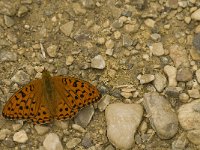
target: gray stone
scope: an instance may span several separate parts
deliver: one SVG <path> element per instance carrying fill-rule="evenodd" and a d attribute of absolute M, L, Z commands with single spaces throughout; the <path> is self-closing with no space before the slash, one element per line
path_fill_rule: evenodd
<path fill-rule="evenodd" d="M 1 50 L 0 53 L 0 62 L 14 61 L 17 61 L 17 54 L 14 52 L 3 50 Z"/>
<path fill-rule="evenodd" d="M 172 59 L 177 69 L 179 66 L 185 67 L 189 67 L 190 65 L 189 63 L 187 51 L 182 47 L 177 45 L 172 45 L 169 50 L 170 52 L 170 56 Z"/>
<path fill-rule="evenodd" d="M 161 139 L 169 139 L 171 138 L 177 133 L 178 129 L 178 120 L 177 116 L 175 112 L 168 101 L 162 96 L 160 96 L 157 92 L 153 92 L 151 93 L 147 93 L 144 95 L 144 99 L 143 102 L 147 113 L 150 114 L 149 120 L 150 120 L 151 125 Z"/>
<path fill-rule="evenodd" d="M 153 83 L 155 87 L 158 92 L 162 92 L 167 85 L 167 81 L 166 77 L 162 74 L 160 73 L 156 73 L 155 76 L 155 81 L 154 79 Z"/>
<path fill-rule="evenodd" d="M 192 143 L 196 145 L 200 145 L 200 129 L 198 130 L 194 130 L 188 131 L 187 136 L 188 140 Z"/>
<path fill-rule="evenodd" d="M 93 144 L 92 139 L 88 133 L 86 133 L 81 142 L 82 146 L 86 147 L 84 148 L 88 148 L 92 146 L 93 146 Z"/>
<path fill-rule="evenodd" d="M 169 96 L 170 97 L 174 98 L 178 98 L 180 93 L 181 93 L 183 89 L 179 87 L 167 87 L 165 90 L 165 94 Z"/>
<path fill-rule="evenodd" d="M 13 141 L 17 142 L 18 143 L 26 143 L 26 142 L 28 139 L 28 137 L 25 131 L 23 130 L 20 131 L 15 133 L 13 137 Z"/>
<path fill-rule="evenodd" d="M 60 27 L 61 32 L 63 32 L 66 36 L 70 36 L 71 33 L 73 29 L 74 23 L 74 21 L 69 21 L 71 22 L 66 23 Z"/>
<path fill-rule="evenodd" d="M 192 43 L 193 45 L 196 49 L 199 54 L 200 54 L 200 33 L 198 33 L 194 35 L 193 42 Z"/>
<path fill-rule="evenodd" d="M 108 105 L 109 105 L 111 97 L 109 96 L 111 95 L 105 95 L 98 103 L 98 108 L 101 112 L 105 110 Z"/>
<path fill-rule="evenodd" d="M 174 141 L 172 144 L 172 150 L 182 150 L 186 149 L 186 147 L 188 143 L 188 141 L 185 133 L 184 132 L 179 135 L 181 136 L 177 136 L 179 137 L 175 140 Z"/>
<path fill-rule="evenodd" d="M 100 69 L 104 69 L 106 65 L 105 62 L 104 58 L 100 55 L 95 56 L 92 60 L 91 58 L 91 67 L 93 68 Z"/>
<path fill-rule="evenodd" d="M 1 10 L 0 8 L 0 14 L 11 16 L 15 15 L 16 11 L 16 7 L 14 3 L 7 1 L 0 1 L 0 6 Z"/>
<path fill-rule="evenodd" d="M 200 128 L 200 99 L 196 100 L 193 100 L 192 102 L 182 105 L 178 110 L 178 117 L 181 127 L 185 130 L 199 130 Z"/>
<path fill-rule="evenodd" d="M 89 106 L 88 106 L 79 111 L 79 112 L 74 119 L 75 123 L 83 127 L 87 127 L 87 126 L 90 122 L 94 113 L 94 109 L 92 105 L 91 105 Z"/>
<path fill-rule="evenodd" d="M 192 80 L 193 75 L 190 69 L 188 68 L 182 68 L 177 71 L 177 76 L 176 77 L 177 81 L 181 81 L 184 82 Z"/>
<path fill-rule="evenodd" d="M 9 27 L 13 26 L 14 24 L 14 20 L 10 17 L 6 15 L 4 15 L 4 21 L 6 26 Z"/>
<path fill-rule="evenodd" d="M 57 53 L 57 46 L 56 45 L 52 45 L 47 48 L 47 52 L 50 57 L 56 57 Z"/>
<path fill-rule="evenodd" d="M 138 104 L 132 104 L 114 103 L 116 104 L 111 104 L 107 107 L 105 112 L 107 127 L 107 136 L 109 140 L 116 148 L 123 149 L 129 149 L 133 146 L 134 142 L 134 136 L 135 132 L 141 121 L 143 113 L 143 108 Z"/>
<path fill-rule="evenodd" d="M 30 80 L 30 76 L 22 70 L 19 70 L 11 79 L 11 81 L 15 82 L 22 85 L 27 84 Z"/>
<path fill-rule="evenodd" d="M 49 133 L 46 137 L 43 142 L 43 146 L 48 150 L 63 150 L 63 147 L 59 138 L 57 134 L 53 133 Z"/>
<path fill-rule="evenodd" d="M 27 15 L 27 14 L 29 10 L 27 7 L 22 5 L 22 7 L 21 5 L 19 9 L 18 10 L 17 15 L 18 17 L 22 17 L 26 15 Z"/>
<path fill-rule="evenodd" d="M 128 47 L 130 47 L 133 43 L 132 37 L 129 35 L 124 35 L 123 38 L 123 46 Z"/>

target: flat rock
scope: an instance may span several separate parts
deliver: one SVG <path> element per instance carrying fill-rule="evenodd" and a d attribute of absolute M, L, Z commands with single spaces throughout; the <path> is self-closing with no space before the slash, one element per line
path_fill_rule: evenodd
<path fill-rule="evenodd" d="M 14 52 L 3 50 L 1 50 L 0 53 L 0 62 L 16 61 L 17 61 L 17 54 Z"/>
<path fill-rule="evenodd" d="M 63 150 L 63 147 L 59 138 L 57 134 L 53 133 L 49 133 L 46 137 L 44 141 L 43 142 L 43 146 L 48 150 Z"/>
<path fill-rule="evenodd" d="M 40 125 L 35 125 L 34 127 L 35 129 L 39 135 L 43 135 L 49 131 L 49 127 Z"/>
<path fill-rule="evenodd" d="M 178 110 L 178 117 L 181 127 L 185 130 L 199 130 L 200 128 L 200 99 L 196 100 L 193 100 L 192 102 L 182 105 Z"/>
<path fill-rule="evenodd" d="M 93 115 L 94 115 L 94 108 L 91 104 L 90 106 L 88 106 L 80 110 L 76 117 L 74 119 L 75 123 L 83 127 L 85 127 L 89 124 L 91 120 Z"/>
<path fill-rule="evenodd" d="M 11 16 L 15 15 L 16 13 L 17 8 L 14 4 L 14 3 L 7 1 L 8 2 L 4 1 L 0 1 L 0 6 L 1 10 L 0 8 L 0 14 Z"/>
<path fill-rule="evenodd" d="M 107 125 L 107 136 L 109 140 L 116 148 L 123 149 L 129 149 L 133 146 L 134 142 L 134 136 L 135 132 L 141 121 L 143 113 L 143 109 L 141 105 L 137 104 L 132 104 L 114 103 L 116 104 L 111 104 L 106 108 L 105 113 Z"/>
<path fill-rule="evenodd" d="M 156 43 L 153 43 L 151 47 L 150 48 L 151 51 L 153 55 L 157 56 L 161 56 L 164 55 L 164 51 L 163 44 L 160 42 Z"/>
<path fill-rule="evenodd" d="M 200 129 L 198 130 L 194 130 L 188 131 L 187 136 L 188 140 L 192 143 L 196 145 L 200 145 Z"/>
<path fill-rule="evenodd" d="M 155 76 L 155 81 L 154 79 L 153 83 L 155 87 L 158 92 L 162 92 L 167 85 L 167 81 L 166 77 L 162 74 L 160 73 L 156 73 Z"/>
<path fill-rule="evenodd" d="M 170 56 L 172 59 L 177 69 L 179 66 L 185 67 L 189 67 L 190 66 L 189 63 L 187 52 L 183 47 L 176 45 L 172 45 L 169 50 L 170 52 Z"/>
<path fill-rule="evenodd" d="M 171 106 L 168 100 L 167 100 L 162 96 L 160 96 L 157 92 L 153 92 L 151 93 L 147 93 L 144 95 L 144 99 L 143 102 L 147 113 L 150 114 L 149 120 L 150 120 L 151 125 L 161 139 L 169 139 L 171 138 L 177 133 L 178 129 L 178 120 L 177 116 L 175 112 Z"/>
<path fill-rule="evenodd" d="M 109 105 L 111 97 L 109 96 L 111 95 L 105 95 L 98 103 L 98 108 L 101 112 L 105 110 L 108 105 Z"/>
<path fill-rule="evenodd" d="M 63 32 L 66 36 L 70 36 L 71 33 L 73 29 L 74 21 L 71 21 L 65 24 L 60 27 L 61 32 Z"/>
<path fill-rule="evenodd" d="M 104 58 L 100 55 L 99 55 L 95 56 L 95 57 L 91 59 L 91 67 L 93 68 L 100 69 L 104 69 L 106 65 L 105 62 Z"/>
<path fill-rule="evenodd" d="M 184 82 L 192 80 L 193 75 L 191 70 L 188 68 L 180 68 L 177 72 L 177 76 L 176 77 L 177 81 L 181 81 Z"/>
<path fill-rule="evenodd" d="M 20 131 L 15 133 L 13 137 L 13 141 L 17 142 L 18 143 L 26 143 L 26 142 L 28 139 L 28 137 L 25 131 L 23 130 Z"/>
<path fill-rule="evenodd" d="M 174 141 L 172 144 L 172 150 L 182 150 L 186 149 L 187 143 L 188 145 L 188 140 L 185 132 L 184 132 L 179 135 L 181 136 L 177 136 L 179 137 L 175 140 Z"/>
<path fill-rule="evenodd" d="M 11 79 L 11 81 L 15 82 L 22 85 L 28 83 L 30 80 L 30 76 L 22 70 L 19 70 Z"/>
<path fill-rule="evenodd" d="M 7 135 L 11 134 L 11 131 L 7 129 L 1 129 L 0 132 L 0 141 L 5 139 Z"/>
<path fill-rule="evenodd" d="M 75 148 L 81 141 L 81 139 L 79 138 L 74 138 L 70 140 L 66 143 L 66 147 L 69 149 Z"/>
<path fill-rule="evenodd" d="M 145 74 L 143 75 L 138 75 L 137 79 L 140 81 L 140 84 L 145 84 L 150 82 L 154 80 L 155 79 L 154 75 L 149 74 Z"/>
<path fill-rule="evenodd" d="M 195 20 L 200 20 L 200 9 L 197 9 L 196 11 L 191 14 L 191 18 Z"/>

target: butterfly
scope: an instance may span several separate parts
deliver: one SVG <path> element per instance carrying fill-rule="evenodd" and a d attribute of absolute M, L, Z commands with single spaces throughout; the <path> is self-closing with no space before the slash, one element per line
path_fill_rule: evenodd
<path fill-rule="evenodd" d="M 37 79 L 32 81 L 28 84 L 23 87 L 11 96 L 11 97 L 5 105 L 3 109 L 2 114 L 5 118 L 12 119 L 24 119 L 31 120 L 35 124 L 45 124 L 50 123 L 53 119 L 62 120 L 74 117 L 79 111 L 81 109 L 87 105 L 89 105 L 101 99 L 101 94 L 96 87 L 89 83 L 89 82 L 78 79 L 79 78 L 60 76 L 51 76 L 49 72 L 45 68 L 42 73 L 42 79 Z"/>

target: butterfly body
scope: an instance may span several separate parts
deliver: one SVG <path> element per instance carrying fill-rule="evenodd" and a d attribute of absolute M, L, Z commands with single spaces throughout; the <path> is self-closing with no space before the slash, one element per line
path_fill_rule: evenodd
<path fill-rule="evenodd" d="M 11 119 L 25 119 L 32 120 L 34 124 L 43 124 L 50 123 L 54 119 L 61 120 L 74 117 L 78 112 L 81 109 L 87 105 L 98 101 L 101 97 L 100 93 L 96 87 L 85 81 L 76 78 L 70 77 L 57 76 L 51 77 L 48 71 L 44 70 L 42 75 L 42 79 L 33 80 L 28 84 L 23 87 L 14 94 L 8 101 L 5 105 L 3 109 L 2 115 L 6 118 Z"/>

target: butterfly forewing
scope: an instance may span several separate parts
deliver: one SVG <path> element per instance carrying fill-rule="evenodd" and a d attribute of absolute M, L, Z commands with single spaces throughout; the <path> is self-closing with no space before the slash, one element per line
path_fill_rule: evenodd
<path fill-rule="evenodd" d="M 2 114 L 5 118 L 14 119 L 24 119 L 33 118 L 36 113 L 38 110 L 40 101 L 38 99 L 41 95 L 41 88 L 40 90 L 41 84 L 41 80 L 35 80 L 23 87 L 14 94 L 13 95 L 8 101 L 4 107 L 3 110 Z"/>
<path fill-rule="evenodd" d="M 55 88 L 58 93 L 59 96 L 57 110 L 57 115 L 58 119 L 61 119 L 70 118 L 77 114 L 79 110 L 85 106 L 95 102 L 101 98 L 101 95 L 95 86 L 92 85 L 88 82 L 76 78 L 70 77 L 66 77 L 58 76 L 52 78 L 55 85 Z"/>

